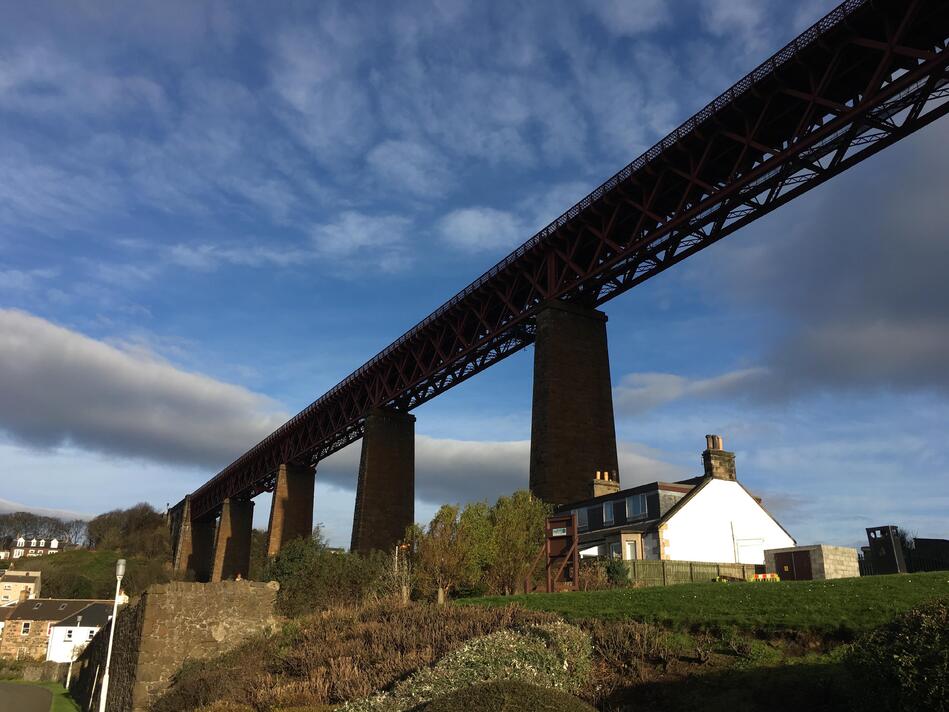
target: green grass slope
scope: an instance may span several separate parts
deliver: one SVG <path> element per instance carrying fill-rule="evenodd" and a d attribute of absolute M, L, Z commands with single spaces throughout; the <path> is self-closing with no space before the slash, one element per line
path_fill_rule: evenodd
<path fill-rule="evenodd" d="M 125 557 L 116 551 L 96 551 L 79 549 L 48 556 L 32 558 L 26 561 L 20 560 L 16 562 L 15 570 L 37 570 L 42 572 L 41 596 L 45 598 L 93 598 L 112 599 L 115 591 L 115 565 L 119 558 L 127 558 L 127 568 L 122 587 L 130 594 L 141 593 L 149 584 L 167 581 L 170 577 L 165 561 L 138 557 Z"/>
<path fill-rule="evenodd" d="M 517 603 L 527 608 L 552 612 L 572 621 L 588 619 L 629 619 L 656 623 L 679 629 L 733 627 L 745 630 L 772 632 L 797 630 L 824 633 L 854 634 L 881 625 L 897 614 L 929 600 L 949 596 L 949 572 L 926 573 L 818 581 L 763 583 L 706 583 L 644 588 L 626 588 L 598 591 L 468 599 L 460 602 L 468 605 L 501 606 Z"/>

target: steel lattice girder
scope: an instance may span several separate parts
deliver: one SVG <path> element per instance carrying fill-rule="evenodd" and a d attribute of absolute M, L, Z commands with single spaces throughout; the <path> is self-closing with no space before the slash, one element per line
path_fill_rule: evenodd
<path fill-rule="evenodd" d="M 847 0 L 664 139 L 593 192 L 444 305 L 196 491 L 190 500 L 193 519 L 215 515 L 226 497 L 251 497 L 272 487 L 278 464 L 303 460 L 316 462 L 362 437 L 364 417 L 373 406 L 412 409 L 533 342 L 533 317 L 547 300 L 560 299 L 597 307 L 949 112 L 949 74 L 948 70 L 949 4 L 941 0 Z"/>

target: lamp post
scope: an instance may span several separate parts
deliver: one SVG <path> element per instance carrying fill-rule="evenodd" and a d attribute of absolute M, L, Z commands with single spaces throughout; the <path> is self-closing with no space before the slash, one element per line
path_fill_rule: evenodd
<path fill-rule="evenodd" d="M 116 564 L 116 577 L 117 581 L 115 595 L 113 605 L 113 612 L 111 622 L 105 669 L 100 690 L 99 708 L 99 712 L 105 712 L 109 683 L 109 673 L 116 620 L 119 594 L 121 581 L 125 573 L 126 563 L 126 559 L 119 559 Z"/>

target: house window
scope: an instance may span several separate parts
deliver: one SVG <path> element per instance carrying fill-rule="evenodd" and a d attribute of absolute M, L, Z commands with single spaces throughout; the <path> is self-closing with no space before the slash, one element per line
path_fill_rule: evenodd
<path fill-rule="evenodd" d="M 576 511 L 578 527 L 578 530 L 584 530 L 588 529 L 588 513 L 586 508 Z"/>
<path fill-rule="evenodd" d="M 9 584 L 5 584 L 3 588 L 5 590 L 11 590 L 11 585 Z"/>
<path fill-rule="evenodd" d="M 65 603 L 61 603 L 59 606 L 59 610 L 63 610 L 66 608 L 67 604 Z"/>
<path fill-rule="evenodd" d="M 94 637 L 97 631 L 96 629 L 90 629 L 88 635 L 88 640 L 90 640 L 91 641 Z"/>
<path fill-rule="evenodd" d="M 25 539 L 21 537 L 17 541 L 17 546 L 20 547 L 24 547 L 25 545 Z"/>
<path fill-rule="evenodd" d="M 627 520 L 633 520 L 646 517 L 648 513 L 647 503 L 645 494 L 640 494 L 636 495 L 632 495 L 626 498 L 626 516 Z"/>
<path fill-rule="evenodd" d="M 71 641 L 73 637 L 73 630 L 71 629 L 67 629 L 65 635 L 65 640 L 67 641 Z"/>
<path fill-rule="evenodd" d="M 29 634 L 31 625 L 30 621 L 23 621 L 21 629 L 21 635 L 25 636 Z"/>
<path fill-rule="evenodd" d="M 34 604 L 33 609 L 36 610 L 40 609 L 42 605 L 42 603 L 40 602 L 38 602 Z"/>
<path fill-rule="evenodd" d="M 32 547 L 36 547 L 37 545 L 37 541 L 36 539 L 32 539 L 30 545 Z"/>
<path fill-rule="evenodd" d="M 603 518 L 604 526 L 612 525 L 614 520 L 613 515 L 613 502 L 604 502 L 603 505 Z"/>
<path fill-rule="evenodd" d="M 612 542 L 610 545 L 610 559 L 622 559 L 621 546 L 621 542 Z"/>

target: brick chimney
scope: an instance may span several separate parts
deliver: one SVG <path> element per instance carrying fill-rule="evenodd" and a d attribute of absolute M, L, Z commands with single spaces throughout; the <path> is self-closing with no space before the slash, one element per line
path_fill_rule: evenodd
<path fill-rule="evenodd" d="M 735 453 L 724 450 L 722 437 L 718 435 L 706 435 L 707 447 L 702 455 L 705 476 L 719 479 L 736 481 Z"/>
<path fill-rule="evenodd" d="M 604 495 L 611 494 L 619 490 L 620 486 L 617 472 L 603 471 L 596 471 L 594 479 L 592 483 L 592 497 L 598 497 Z"/>
<path fill-rule="evenodd" d="M 25 587 L 21 587 L 19 591 L 18 599 L 18 603 L 22 603 L 28 600 L 29 593 Z"/>

